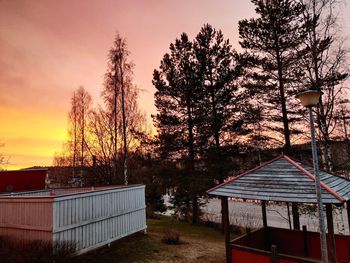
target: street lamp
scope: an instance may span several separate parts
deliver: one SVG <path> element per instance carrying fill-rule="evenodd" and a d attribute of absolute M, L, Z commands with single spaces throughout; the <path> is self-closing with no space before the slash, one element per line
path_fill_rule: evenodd
<path fill-rule="evenodd" d="M 299 93 L 296 97 L 300 100 L 302 105 L 308 108 L 309 112 L 310 119 L 310 123 L 312 142 L 312 148 L 313 162 L 315 181 L 315 185 L 317 198 L 318 210 L 319 224 L 321 239 L 321 249 L 323 261 L 324 263 L 328 263 L 327 243 L 326 238 L 326 231 L 324 217 L 322 195 L 320 183 L 319 168 L 318 161 L 317 148 L 315 136 L 314 118 L 312 110 L 312 107 L 318 105 L 319 99 L 322 94 L 321 90 L 310 90 L 312 89 Z"/>

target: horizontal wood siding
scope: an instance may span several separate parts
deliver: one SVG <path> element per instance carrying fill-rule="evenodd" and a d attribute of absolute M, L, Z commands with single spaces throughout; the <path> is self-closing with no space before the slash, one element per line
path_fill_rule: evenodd
<path fill-rule="evenodd" d="M 135 187 L 117 188 L 100 191 L 89 192 L 70 195 L 60 197 L 56 197 L 53 205 L 53 241 L 72 241 L 76 243 L 78 252 L 81 253 L 113 241 L 136 232 L 146 229 L 145 196 L 145 186 L 133 186 Z"/>
<path fill-rule="evenodd" d="M 30 199 L 9 197 L 10 198 L 0 198 L 0 236 L 9 236 L 14 239 L 27 240 L 39 240 L 50 241 L 52 237 L 52 204 L 53 200 L 50 198 L 34 198 Z"/>

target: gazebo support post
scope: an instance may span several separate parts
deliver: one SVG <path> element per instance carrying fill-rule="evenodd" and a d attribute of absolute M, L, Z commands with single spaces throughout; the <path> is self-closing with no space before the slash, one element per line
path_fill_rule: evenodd
<path fill-rule="evenodd" d="M 229 219 L 228 199 L 227 197 L 221 197 L 223 207 L 222 208 L 223 229 L 224 229 L 225 240 L 226 256 L 226 263 L 231 263 L 231 257 L 230 238 Z"/>
<path fill-rule="evenodd" d="M 289 202 L 286 202 L 287 208 L 287 213 L 288 219 L 289 227 L 290 231 L 292 228 L 291 223 L 290 210 L 289 206 Z"/>
<path fill-rule="evenodd" d="M 300 221 L 299 217 L 298 204 L 296 203 L 292 203 L 292 208 L 293 224 L 293 229 L 296 230 L 300 230 Z"/>
<path fill-rule="evenodd" d="M 349 199 L 346 203 L 347 215 L 348 221 L 349 233 L 350 235 L 350 201 Z"/>
<path fill-rule="evenodd" d="M 267 222 L 266 207 L 266 201 L 262 200 L 261 199 L 262 214 L 263 223 L 263 227 L 267 227 Z"/>
<path fill-rule="evenodd" d="M 329 237 L 330 244 L 329 245 L 329 253 L 331 258 L 331 262 L 334 263 L 336 263 L 336 251 L 334 235 L 333 214 L 332 216 L 332 204 L 326 204 L 326 209 L 327 225 Z"/>
<path fill-rule="evenodd" d="M 303 228 L 303 232 L 304 248 L 304 256 L 307 257 L 308 257 L 309 253 L 308 237 L 307 226 L 305 225 L 303 225 L 302 230 Z"/>
<path fill-rule="evenodd" d="M 279 262 L 278 257 L 278 253 L 277 246 L 275 245 L 271 245 L 271 255 L 270 262 L 273 263 L 277 263 Z"/>

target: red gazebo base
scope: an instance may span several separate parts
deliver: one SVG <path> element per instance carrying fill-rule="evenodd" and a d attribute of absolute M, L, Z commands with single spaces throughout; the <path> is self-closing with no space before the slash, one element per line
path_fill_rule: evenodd
<path fill-rule="evenodd" d="M 234 240 L 230 243 L 233 263 L 268 263 L 272 262 L 287 263 L 321 263 L 320 235 L 316 232 L 301 231 L 269 227 L 267 227 L 250 232 L 245 235 Z M 335 235 L 336 255 L 337 262 L 350 262 L 350 236 L 346 235 Z"/>

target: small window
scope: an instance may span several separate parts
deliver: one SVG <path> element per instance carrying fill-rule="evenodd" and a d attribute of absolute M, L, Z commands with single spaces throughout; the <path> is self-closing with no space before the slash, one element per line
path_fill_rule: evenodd
<path fill-rule="evenodd" d="M 12 192 L 13 190 L 13 186 L 11 185 L 7 185 L 7 192 Z"/>

